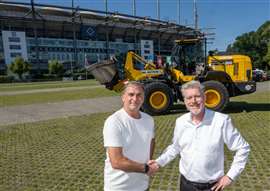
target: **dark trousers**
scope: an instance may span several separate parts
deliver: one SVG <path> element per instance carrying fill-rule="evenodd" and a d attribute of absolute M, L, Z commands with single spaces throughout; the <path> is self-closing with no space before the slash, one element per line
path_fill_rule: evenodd
<path fill-rule="evenodd" d="M 215 184 L 217 182 L 211 183 L 200 183 L 192 182 L 188 180 L 182 175 L 181 174 L 180 185 L 180 191 L 211 191 L 211 189 Z"/>

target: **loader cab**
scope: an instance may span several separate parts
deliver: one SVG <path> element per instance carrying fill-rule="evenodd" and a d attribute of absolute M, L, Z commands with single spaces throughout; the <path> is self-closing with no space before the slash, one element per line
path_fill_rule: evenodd
<path fill-rule="evenodd" d="M 206 61 L 206 44 L 205 39 L 195 38 L 197 39 L 191 39 L 177 40 L 175 41 L 175 45 L 172 51 L 171 60 L 172 66 L 179 70 L 185 75 L 198 75 L 203 74 Z"/>

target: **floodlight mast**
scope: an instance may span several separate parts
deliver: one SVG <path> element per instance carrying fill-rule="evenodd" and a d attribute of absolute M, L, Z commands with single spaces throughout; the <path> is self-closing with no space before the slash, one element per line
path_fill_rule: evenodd
<path fill-rule="evenodd" d="M 37 32 L 36 19 L 36 14 L 44 20 L 44 18 L 38 14 L 35 10 L 34 4 L 34 0 L 31 0 L 31 9 L 23 16 L 26 17 L 31 14 L 32 17 L 33 27 L 35 46 L 35 62 L 37 62 L 37 67 L 38 65 L 37 72 L 39 74 L 40 74 L 40 70 L 39 53 L 39 48 Z"/>

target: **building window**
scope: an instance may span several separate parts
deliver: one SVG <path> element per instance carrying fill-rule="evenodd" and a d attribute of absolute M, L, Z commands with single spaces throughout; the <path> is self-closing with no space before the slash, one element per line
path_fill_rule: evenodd
<path fill-rule="evenodd" d="M 150 54 L 150 50 L 144 50 L 145 55 L 146 54 Z"/>
<path fill-rule="evenodd" d="M 15 58 L 13 57 L 22 56 L 21 53 L 17 52 L 12 52 L 11 54 L 10 52 L 10 57 Z"/>
<path fill-rule="evenodd" d="M 146 44 L 145 43 L 144 48 L 150 48 L 150 45 Z"/>
<path fill-rule="evenodd" d="M 9 42 L 20 42 L 20 38 L 16 37 L 9 37 L 8 40 L 9 38 Z"/>
<path fill-rule="evenodd" d="M 83 61 L 83 54 L 80 54 L 80 61 Z"/>
<path fill-rule="evenodd" d="M 21 48 L 21 46 L 19 45 L 11 45 L 8 47 L 12 50 L 20 50 Z"/>

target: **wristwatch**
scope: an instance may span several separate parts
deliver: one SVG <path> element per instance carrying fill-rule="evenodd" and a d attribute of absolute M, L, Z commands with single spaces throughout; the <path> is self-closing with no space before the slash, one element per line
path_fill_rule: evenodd
<path fill-rule="evenodd" d="M 144 164 L 144 173 L 148 173 L 149 169 L 149 165 L 148 164 Z"/>

